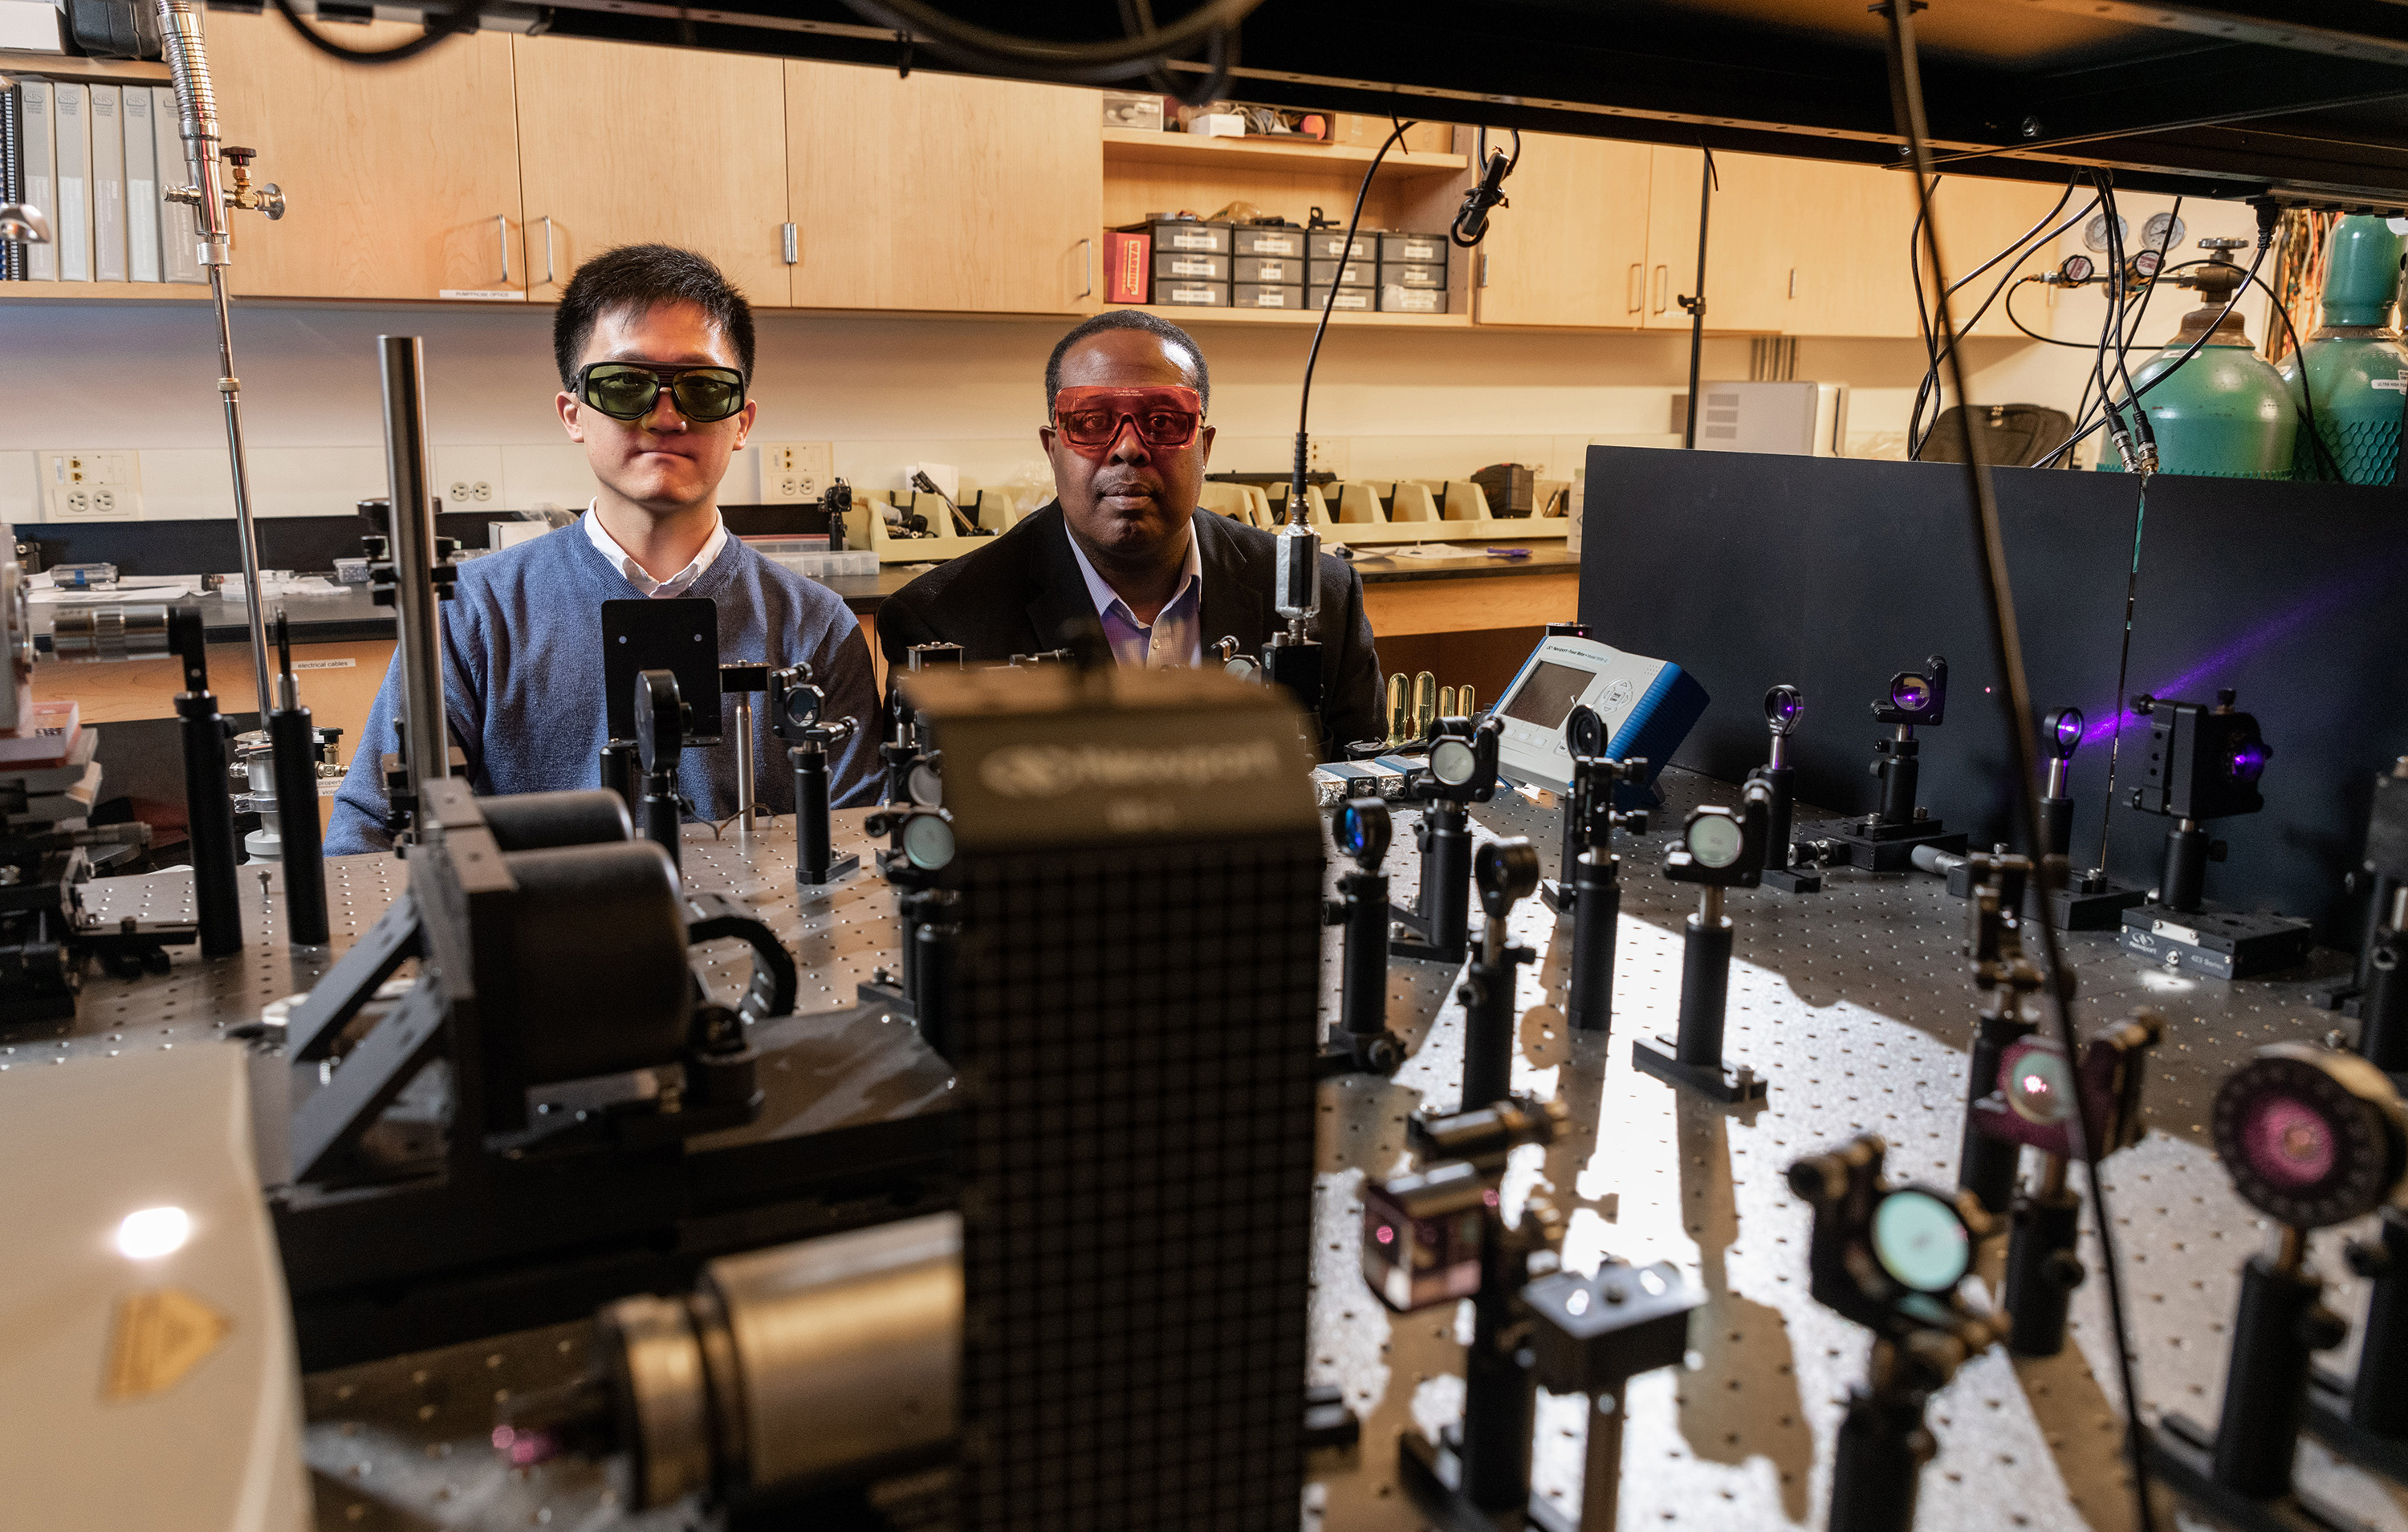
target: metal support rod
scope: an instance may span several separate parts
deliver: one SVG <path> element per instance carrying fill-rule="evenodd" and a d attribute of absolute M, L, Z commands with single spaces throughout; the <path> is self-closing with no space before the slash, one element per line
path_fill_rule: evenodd
<path fill-rule="evenodd" d="M 2078 1196 L 2059 1185 L 2053 1191 L 2038 1192 L 2015 1198 L 2003 1290 L 2004 1306 L 2012 1320 L 2008 1349 L 2019 1356 L 2052 1356 L 2063 1351 L 2071 1296 L 2084 1275 L 2075 1252 L 2082 1204 Z"/>
<path fill-rule="evenodd" d="M 1700 402 L 1698 394 L 1700 385 L 1702 340 L 1706 307 L 1705 287 L 1709 218 L 1715 174 L 1712 150 L 1704 150 L 1701 171 L 1700 200 L 1697 265 L 1695 278 L 1696 291 L 1684 304 L 1691 315 L 1691 329 L 1687 403 L 1684 437 L 1684 449 L 1695 450 Z"/>
<path fill-rule="evenodd" d="M 2211 858 L 2210 837 L 2194 820 L 2184 819 L 2167 835 L 2157 902 L 2171 911 L 2191 911 L 2199 909 L 2202 900 L 2206 864 Z"/>
<path fill-rule="evenodd" d="M 1344 929 L 1340 998 L 1340 1026 L 1355 1038 L 1376 1038 L 1386 1034 L 1389 947 L 1388 877 L 1385 873 L 1357 870 L 1341 875 L 1338 883 L 1343 898 L 1341 918 Z"/>
<path fill-rule="evenodd" d="M 797 884 L 816 886 L 826 882 L 833 857 L 826 752 L 814 742 L 790 748 L 789 756 L 794 780 Z"/>
<path fill-rule="evenodd" d="M 1517 1027 L 1516 993 L 1518 966 L 1531 955 L 1528 949 L 1512 947 L 1508 937 L 1502 916 L 1488 919 L 1480 950 L 1457 995 L 1466 1008 L 1461 1090 L 1462 1110 L 1473 1110 L 1510 1095 Z"/>
<path fill-rule="evenodd" d="M 408 792 L 415 802 L 424 781 L 449 777 L 449 733 L 441 664 L 439 607 L 433 579 L 435 526 L 431 498 L 423 401 L 423 348 L 421 336 L 380 336 L 389 494 L 390 549 L 394 573 L 394 600 L 403 682 L 404 766 Z"/>
<path fill-rule="evenodd" d="M 1476 1331 L 1466 1357 L 1466 1384 L 1461 1442 L 1462 1493 L 1477 1507 L 1489 1513 L 1523 1511 L 1529 1496 L 1528 1468 L 1535 1402 L 1535 1378 L 1519 1355 L 1524 1342 L 1515 1338 L 1515 1293 L 1505 1225 L 1495 1208 L 1484 1212 L 1482 1284 L 1473 1299 Z"/>
<path fill-rule="evenodd" d="M 280 818 L 287 938 L 294 945 L 325 945 L 330 934 L 325 896 L 321 829 L 318 817 L 316 738 L 309 710 L 298 705 L 297 690 L 288 670 L 280 679 L 280 707 L 267 717 Z"/>
<path fill-rule="evenodd" d="M 1728 979 L 1734 930 L 1732 922 L 1722 912 L 1723 890 L 1710 885 L 1701 890 L 1700 910 L 1685 923 L 1682 992 L 1679 1004 L 1675 1055 L 1681 1064 L 1715 1069 L 1721 1067 Z"/>
<path fill-rule="evenodd" d="M 1568 1021 L 1576 1031 L 1609 1032 L 1612 1014 L 1613 975 L 1620 896 L 1619 858 L 1598 850 L 1582 853 L 1571 868 L 1571 886 L 1575 892 L 1570 974 L 1566 1007 Z"/>
<path fill-rule="evenodd" d="M 737 804 L 737 819 L 740 834 L 750 834 L 755 827 L 754 719 L 751 693 L 738 693 L 734 695 Z"/>
<path fill-rule="evenodd" d="M 1883 1393 L 1853 1392 L 1839 1435 L 1833 1472 L 1828 1526 L 1845 1532 L 1912 1532 L 1921 1469 L 1931 1454 L 1931 1439 L 1924 1427 L 1925 1394 L 1913 1389 Z M 1884 1369 L 1879 1349 L 1891 1343 L 1876 1342 L 1875 1372 Z"/>
<path fill-rule="evenodd" d="M 199 944 L 203 957 L 222 956 L 240 950 L 242 943 L 236 884 L 235 836 L 228 775 L 228 726 L 212 694 L 203 689 L 179 694 L 175 700 L 181 729 L 185 770 L 189 838 Z"/>
<path fill-rule="evenodd" d="M 237 376 L 232 353 L 227 269 L 230 265 L 230 223 L 220 164 L 220 136 L 201 19 L 191 0 L 157 0 L 162 46 L 178 100 L 180 132 L 194 196 L 193 207 L 198 260 L 208 271 L 218 332 L 221 394 L 241 561 L 249 597 L 247 616 L 258 715 L 264 727 L 272 701 L 255 526 L 250 496 Z"/>
<path fill-rule="evenodd" d="M 1581 1532 L 1615 1532 L 1618 1509 L 1618 1484 L 1622 1455 L 1624 1414 L 1621 1398 L 1612 1393 L 1599 1392 L 1592 1396 L 1587 1420 L 1580 1524 Z"/>
<path fill-rule="evenodd" d="M 2258 1499 L 2272 1499 L 2291 1492 L 2297 1445 L 2303 1426 L 2311 1360 L 2310 1322 L 2320 1315 L 2323 1286 L 2297 1259 L 2298 1231 L 2286 1229 L 2284 1257 L 2253 1256 L 2245 1267 L 2213 1460 L 2213 1476 L 2216 1483 Z"/>

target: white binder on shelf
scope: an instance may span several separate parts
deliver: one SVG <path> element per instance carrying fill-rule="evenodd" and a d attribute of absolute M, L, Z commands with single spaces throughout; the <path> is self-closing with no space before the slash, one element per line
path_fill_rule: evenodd
<path fill-rule="evenodd" d="M 47 79 L 19 76 L 21 136 L 26 201 L 50 213 L 56 208 L 54 85 Z M 55 280 L 58 276 L 58 250 L 55 243 L 26 246 L 28 279 Z"/>
<path fill-rule="evenodd" d="M 151 87 L 153 129 L 160 199 L 159 207 L 162 278 L 165 281 L 200 283 L 208 279 L 199 264 L 197 233 L 193 208 L 165 200 L 166 190 L 187 184 L 189 177 L 176 93 L 172 87 Z"/>
<path fill-rule="evenodd" d="M 133 85 L 122 90 L 126 231 L 128 252 L 128 280 L 156 282 L 162 279 L 160 235 L 161 187 L 157 169 L 157 148 L 154 136 L 152 93 L 148 86 Z"/>
<path fill-rule="evenodd" d="M 128 281 L 124 138 L 121 87 L 109 83 L 90 85 L 91 196 L 93 214 L 93 275 L 95 281 Z"/>
<path fill-rule="evenodd" d="M 58 278 L 64 281 L 93 281 L 93 222 L 88 87 L 80 84 L 54 83 L 54 102 L 58 193 L 53 221 L 53 239 L 58 251 Z"/>

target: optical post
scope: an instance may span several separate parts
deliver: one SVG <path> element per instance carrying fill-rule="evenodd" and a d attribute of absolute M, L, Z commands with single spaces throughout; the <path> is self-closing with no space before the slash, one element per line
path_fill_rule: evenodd
<path fill-rule="evenodd" d="M 1565 838 L 1562 880 L 1541 891 L 1560 914 L 1568 907 L 1573 918 L 1572 952 L 1566 1007 L 1568 1021 L 1577 1030 L 1604 1032 L 1612 1025 L 1613 973 L 1621 892 L 1621 858 L 1612 849 L 1613 831 L 1645 834 L 1649 817 L 1644 809 L 1616 810 L 1613 799 L 1618 783 L 1644 784 L 1650 763 L 1637 757 L 1617 762 L 1602 754 L 1604 727 L 1594 711 L 1583 705 L 1574 709 L 1565 726 L 1573 764 L 1572 782 L 1562 808 Z"/>
<path fill-rule="evenodd" d="M 1535 890 L 1539 877 L 1538 854 L 1526 838 L 1483 843 L 1475 856 L 1475 877 L 1485 918 L 1480 948 L 1456 995 L 1466 1010 L 1461 1100 L 1466 1103 L 1502 1100 L 1509 1095 L 1517 1038 L 1516 977 L 1520 966 L 1537 961 L 1536 950 L 1512 943 L 1506 926 L 1512 907 Z"/>
<path fill-rule="evenodd" d="M 1340 1022 L 1326 1036 L 1318 1067 L 1321 1075 L 1355 1072 L 1392 1076 L 1405 1060 L 1405 1044 L 1387 1026 L 1389 926 L 1388 876 L 1379 868 L 1391 841 L 1392 823 L 1387 804 L 1379 798 L 1355 798 L 1341 804 L 1332 814 L 1332 837 L 1355 866 L 1338 877 L 1339 898 L 1324 902 L 1324 924 L 1342 927 L 1344 933 Z"/>
<path fill-rule="evenodd" d="M 2294 1464 L 2300 1435 L 2308 1423 L 2313 1353 L 2337 1348 L 2347 1337 L 2348 1323 L 2324 1304 L 2324 1282 L 2308 1263 L 2309 1234 L 2387 1208 L 2408 1168 L 2408 1113 L 2388 1076 L 2357 1055 L 2298 1042 L 2264 1046 L 2222 1084 L 2212 1110 L 2211 1136 L 2239 1195 L 2276 1224 L 2272 1250 L 2251 1255 L 2244 1266 L 2218 1424 L 2213 1433 L 2182 1414 L 2167 1413 L 2148 1444 L 2152 1463 L 2176 1491 L 2228 1525 L 2262 1532 L 2337 1532 L 2367 1525 L 2295 1486 Z M 2383 1343 L 2396 1353 L 2399 1344 L 2397 1296 L 2386 1294 Z M 2396 1213 L 2386 1211 L 2385 1244 L 2398 1240 Z M 2378 1374 L 2386 1355 L 2369 1353 Z M 2381 1385 L 2397 1392 L 2397 1377 L 2385 1377 Z"/>
<path fill-rule="evenodd" d="M 1876 740 L 1870 771 L 1882 783 L 1879 808 L 1873 814 L 1808 823 L 1798 828 L 1798 848 L 1827 866 L 1843 865 L 1869 871 L 1895 871 L 1909 866 L 1917 847 L 1961 852 L 1967 841 L 1963 833 L 1952 834 L 1918 802 L 1920 740 L 1914 731 L 1942 724 L 1947 701 L 1948 666 L 1943 656 L 1931 655 L 1921 671 L 1904 671 L 1893 676 L 1885 697 L 1870 705 L 1876 721 L 1892 728 L 1892 736 Z"/>
<path fill-rule="evenodd" d="M 824 719 L 824 692 L 813 683 L 810 666 L 776 669 L 768 678 L 773 732 L 786 742 L 794 780 L 797 886 L 805 893 L 821 891 L 861 868 L 858 854 L 836 855 L 833 850 L 828 758 L 831 749 L 852 738 L 858 726 L 853 718 Z"/>
<path fill-rule="evenodd" d="M 1792 894 L 1819 893 L 1823 883 L 1818 869 L 1796 864 L 1793 829 L 1795 771 L 1789 761 L 1789 740 L 1802 717 L 1806 700 L 1801 689 L 1784 682 L 1770 688 L 1764 697 L 1764 710 L 1770 737 L 1769 762 L 1750 774 L 1765 780 L 1771 795 L 1764 858 L 1763 884 Z"/>
<path fill-rule="evenodd" d="M 1760 777 L 1746 782 L 1742 811 L 1708 805 L 1690 811 L 1681 839 L 1668 852 L 1663 872 L 1670 880 L 1701 885 L 1699 908 L 1685 923 L 1682 989 L 1676 1038 L 1633 1043 L 1633 1065 L 1669 1084 L 1696 1091 L 1723 1103 L 1742 1103 L 1763 1097 L 1769 1081 L 1748 1066 L 1727 1068 L 1722 1058 L 1734 923 L 1724 912 L 1725 890 L 1759 886 L 1771 790 Z"/>
<path fill-rule="evenodd" d="M 1391 945 L 1395 955 L 1454 964 L 1462 962 L 1468 952 L 1469 906 L 1472 864 L 1469 805 L 1491 801 L 1496 791 L 1499 724 L 1493 717 L 1475 725 L 1461 717 L 1435 719 L 1426 759 L 1407 781 L 1407 797 L 1425 806 L 1414 835 L 1421 856 L 1420 892 L 1414 908 L 1392 907 L 1394 921 L 1404 930 Z"/>
<path fill-rule="evenodd" d="M 1881 1138 L 1865 1135 L 1834 1152 L 1797 1161 L 1788 1172 L 1791 1188 L 1814 1208 L 1809 1259 L 1813 1297 L 1874 1333 L 1868 1388 L 1852 1389 L 1838 1440 L 1828 1526 L 1834 1532 L 1911 1532 L 1921 1474 L 1938 1448 L 1923 1419 L 1929 1399 L 1966 1362 L 2002 1337 L 2000 1321 L 1970 1306 L 1957 1290 L 1971 1267 L 1973 1240 L 1987 1228 L 1981 1211 L 1920 1186 L 1890 1187 L 1882 1177 L 1886 1147 Z"/>

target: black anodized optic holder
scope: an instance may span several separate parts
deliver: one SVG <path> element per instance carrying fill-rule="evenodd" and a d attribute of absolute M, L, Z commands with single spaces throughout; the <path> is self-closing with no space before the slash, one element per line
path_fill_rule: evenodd
<path fill-rule="evenodd" d="M 2203 821 L 2257 812 L 2265 806 L 2257 783 L 2271 752 L 2253 715 L 2235 710 L 2233 690 L 2218 691 L 2216 707 L 2136 696 L 2132 709 L 2150 720 L 2149 755 L 2144 780 L 2132 793 L 2131 807 L 2175 821 L 2168 834 L 2159 889 L 2153 899 L 2123 912 L 2120 939 L 2125 950 L 2176 969 L 2230 981 L 2287 968 L 2306 961 L 2314 929 L 2305 922 L 2272 913 L 2236 910 L 2203 898 L 2206 864 L 2224 860 L 2226 847 L 2200 828 Z"/>
<path fill-rule="evenodd" d="M 1795 846 L 1821 866 L 1846 866 L 1867 871 L 1895 871 L 1909 868 L 1917 847 L 1961 852 L 1968 838 L 1952 832 L 1915 802 L 1919 784 L 1919 747 L 1914 729 L 1939 725 L 1944 719 L 1948 667 L 1942 656 L 1931 655 L 1924 670 L 1901 672 L 1892 678 L 1886 697 L 1870 705 L 1876 721 L 1893 728 L 1892 737 L 1876 740 L 1870 772 L 1882 781 L 1879 808 L 1870 814 L 1810 823 L 1797 827 Z"/>
<path fill-rule="evenodd" d="M 1820 869 L 1796 862 L 1793 823 L 1795 771 L 1788 759 L 1788 742 L 1802 716 L 1805 701 L 1801 689 L 1783 682 L 1769 689 L 1763 701 L 1770 739 L 1768 763 L 1750 774 L 1764 780 L 1771 795 L 1767 840 L 1764 849 L 1763 885 L 1794 895 L 1818 893 L 1823 887 Z"/>
<path fill-rule="evenodd" d="M 1469 921 L 1472 854 L 1469 805 L 1491 801 L 1495 793 L 1501 721 L 1492 718 L 1476 725 L 1465 718 L 1437 718 L 1425 764 L 1407 780 L 1406 797 L 1425 807 L 1414 835 L 1421 856 L 1421 881 L 1414 906 L 1391 906 L 1391 916 L 1398 930 L 1389 948 L 1395 956 L 1453 964 L 1461 964 L 1469 952 Z"/>
<path fill-rule="evenodd" d="M 1386 802 L 1377 798 L 1355 798 L 1338 807 L 1333 815 L 1334 838 L 1356 866 L 1338 878 L 1339 898 L 1324 902 L 1324 924 L 1343 928 L 1340 1021 L 1327 1032 L 1315 1068 L 1319 1079 L 1351 1072 L 1392 1076 L 1407 1057 L 1404 1043 L 1386 1025 L 1389 938 L 1388 876 L 1379 869 L 1392 838 L 1392 821 Z"/>
<path fill-rule="evenodd" d="M 1685 922 L 1682 988 L 1676 1038 L 1633 1043 L 1633 1066 L 1667 1082 L 1728 1105 L 1762 1098 L 1770 1082 L 1747 1066 L 1727 1067 L 1722 1056 L 1734 924 L 1723 910 L 1726 889 L 1757 887 L 1761 877 L 1764 838 L 1770 810 L 1770 788 L 1761 779 L 1745 783 L 1742 813 L 1709 805 L 1690 811 L 1682 839 L 1669 851 L 1663 871 L 1670 880 L 1700 884 L 1700 909 Z"/>

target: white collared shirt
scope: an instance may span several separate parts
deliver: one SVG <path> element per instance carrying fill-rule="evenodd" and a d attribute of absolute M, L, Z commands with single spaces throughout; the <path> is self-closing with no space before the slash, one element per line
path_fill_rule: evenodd
<path fill-rule="evenodd" d="M 1137 667 L 1197 666 L 1201 664 L 1201 589 L 1203 580 L 1199 545 L 1192 525 L 1182 586 L 1149 624 L 1139 623 L 1125 601 L 1103 580 L 1087 558 L 1075 537 L 1068 537 L 1117 663 Z"/>
<path fill-rule="evenodd" d="M 614 539 L 600 522 L 596 513 L 598 496 L 580 520 L 590 542 L 634 588 L 649 598 L 671 598 L 682 595 L 711 566 L 726 546 L 727 538 L 724 521 L 714 508 L 714 528 L 692 563 L 665 580 L 655 580 Z"/>

